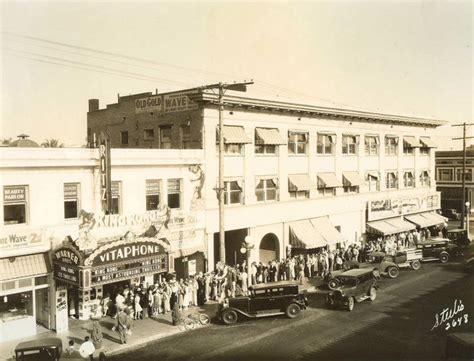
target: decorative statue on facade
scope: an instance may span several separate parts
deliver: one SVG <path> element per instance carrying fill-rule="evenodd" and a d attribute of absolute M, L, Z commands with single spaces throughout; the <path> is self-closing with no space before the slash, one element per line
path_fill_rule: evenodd
<path fill-rule="evenodd" d="M 191 181 L 194 185 L 194 191 L 191 204 L 193 209 L 197 209 L 202 202 L 202 190 L 204 186 L 205 176 L 204 172 L 200 165 L 194 164 L 196 165 L 190 165 L 188 169 L 193 175 Z"/>

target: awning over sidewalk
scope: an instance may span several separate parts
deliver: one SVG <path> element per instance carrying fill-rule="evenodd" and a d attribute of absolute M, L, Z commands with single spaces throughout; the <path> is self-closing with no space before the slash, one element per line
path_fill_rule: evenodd
<path fill-rule="evenodd" d="M 416 226 L 412 223 L 406 221 L 400 218 L 396 217 L 397 218 L 393 218 L 377 221 L 367 222 L 367 226 L 371 232 L 371 233 L 375 233 L 383 235 L 389 235 L 408 231 L 416 229 Z"/>
<path fill-rule="evenodd" d="M 346 180 L 351 186 L 360 186 L 364 185 L 365 182 L 364 181 L 360 175 L 359 172 L 343 172 L 343 176 Z"/>
<path fill-rule="evenodd" d="M 398 217 L 396 218 L 387 219 L 386 222 L 387 222 L 394 226 L 398 229 L 398 232 L 396 233 L 403 232 L 414 230 L 416 229 L 416 226 L 411 223 L 404 220 L 405 219 L 399 218 Z"/>
<path fill-rule="evenodd" d="M 335 173 L 318 173 L 318 175 L 317 175 L 319 179 L 324 185 L 327 188 L 342 187 L 342 183 L 338 180 Z"/>
<path fill-rule="evenodd" d="M 273 145 L 279 145 L 286 144 L 286 143 L 280 135 L 278 129 L 258 128 L 256 128 L 256 132 L 257 138 L 256 144 Z"/>
<path fill-rule="evenodd" d="M 243 144 L 252 143 L 251 139 L 247 136 L 245 132 L 243 127 L 239 126 L 225 126 L 224 125 L 223 130 L 224 143 L 229 144 Z"/>
<path fill-rule="evenodd" d="M 298 174 L 294 175 L 290 175 L 288 176 L 289 184 L 289 190 L 292 191 L 310 191 L 311 187 L 311 181 L 308 174 Z"/>
<path fill-rule="evenodd" d="M 31 255 L 23 256 L 0 259 L 0 281 L 10 280 L 14 279 L 34 276 L 48 273 L 48 269 L 46 261 L 46 257 L 44 253 Z"/>
<path fill-rule="evenodd" d="M 427 212 L 422 214 L 423 216 L 424 217 L 433 221 L 434 222 L 436 222 L 432 224 L 435 225 L 441 224 L 448 221 L 448 218 L 445 217 L 434 212 Z"/>
<path fill-rule="evenodd" d="M 327 243 L 329 245 L 333 245 L 345 241 L 342 235 L 329 220 L 327 217 L 318 217 L 320 218 L 311 219 L 311 222 L 314 227 L 316 231 L 320 233 Z"/>
<path fill-rule="evenodd" d="M 437 225 L 442 224 L 447 221 L 447 218 L 433 212 L 423 212 L 425 213 L 421 213 L 407 216 L 404 218 L 422 228 L 429 227 Z"/>
<path fill-rule="evenodd" d="M 295 248 L 316 248 L 323 247 L 327 245 L 326 241 L 320 233 L 316 231 L 312 224 L 309 220 L 301 220 L 289 223 L 290 233 L 290 245 Z"/>

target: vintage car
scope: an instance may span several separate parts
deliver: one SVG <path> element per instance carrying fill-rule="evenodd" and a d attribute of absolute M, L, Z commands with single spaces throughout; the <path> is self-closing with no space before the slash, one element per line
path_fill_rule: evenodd
<path fill-rule="evenodd" d="M 15 359 L 19 361 L 35 360 L 42 361 L 56 361 L 60 359 L 62 351 L 62 342 L 60 338 L 50 337 L 51 338 L 46 338 L 29 341 L 22 342 L 18 344 L 15 348 Z"/>
<path fill-rule="evenodd" d="M 456 245 L 450 242 L 448 238 L 435 237 L 423 242 L 417 243 L 417 248 L 421 250 L 423 256 L 422 261 L 436 261 L 438 260 L 442 263 L 446 263 L 450 259 L 456 257 L 461 256 L 463 253 L 460 248 Z"/>
<path fill-rule="evenodd" d="M 460 247 L 465 248 L 469 246 L 471 242 L 471 240 L 468 235 L 467 230 L 463 229 L 452 229 L 447 232 L 447 238 L 453 243 L 459 246 Z"/>
<path fill-rule="evenodd" d="M 373 301 L 376 299 L 378 286 L 376 277 L 373 268 L 363 268 L 359 269 L 354 269 L 344 272 L 337 277 L 339 286 L 327 295 L 326 303 L 328 308 L 339 307 L 352 311 L 356 302 L 360 302 L 367 299 Z"/>
<path fill-rule="evenodd" d="M 299 292 L 298 283 L 291 281 L 282 281 L 278 282 L 257 284 L 249 287 L 249 292 L 248 296 L 238 296 L 225 299 L 223 303 L 218 306 L 217 317 L 222 320 L 225 324 L 230 325 L 235 324 L 240 317 L 255 318 L 285 314 L 290 318 L 295 318 L 300 315 L 302 309 L 306 309 L 308 304 L 307 298 L 303 294 Z"/>
<path fill-rule="evenodd" d="M 450 220 L 460 220 L 461 218 L 461 214 L 455 209 L 443 209 L 441 212 L 442 215 Z"/>

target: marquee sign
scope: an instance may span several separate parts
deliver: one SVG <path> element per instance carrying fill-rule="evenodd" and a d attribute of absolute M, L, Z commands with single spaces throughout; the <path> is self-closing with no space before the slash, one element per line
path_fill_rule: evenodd
<path fill-rule="evenodd" d="M 79 278 L 80 269 L 79 266 L 82 265 L 82 257 L 79 252 L 71 248 L 66 247 L 62 247 L 55 251 L 52 258 L 53 262 L 53 275 L 55 279 L 63 282 L 75 285 L 79 285 L 80 276 Z"/>
<path fill-rule="evenodd" d="M 402 198 L 385 199 L 377 200 L 372 200 L 368 202 L 368 221 L 371 221 L 415 213 L 423 211 L 428 211 L 440 209 L 440 198 L 439 193 L 426 195 Z"/>
<path fill-rule="evenodd" d="M 168 113 L 181 111 L 194 110 L 198 108 L 198 105 L 189 98 L 189 95 L 196 94 L 198 90 L 192 90 L 190 91 L 151 96 L 140 98 L 135 100 L 135 113 L 153 112 L 164 113 Z"/>
<path fill-rule="evenodd" d="M 110 141 L 105 133 L 101 132 L 99 143 L 99 155 L 100 187 L 100 193 L 101 199 L 102 209 L 105 213 L 109 213 L 111 208 L 112 201 L 111 190 L 111 167 L 110 160 L 111 162 L 110 147 Z"/>

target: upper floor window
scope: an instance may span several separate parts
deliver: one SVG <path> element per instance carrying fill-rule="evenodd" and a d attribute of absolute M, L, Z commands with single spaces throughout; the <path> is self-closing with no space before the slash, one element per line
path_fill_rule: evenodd
<path fill-rule="evenodd" d="M 148 140 L 147 141 L 155 139 L 154 138 L 154 129 L 144 129 L 144 140 Z"/>
<path fill-rule="evenodd" d="M 437 172 L 438 176 L 438 181 L 453 181 L 454 179 L 454 169 L 452 168 L 438 168 Z"/>
<path fill-rule="evenodd" d="M 394 189 L 398 188 L 398 180 L 397 173 L 395 172 L 387 172 L 386 175 L 386 188 L 389 189 Z"/>
<path fill-rule="evenodd" d="M 193 143 L 191 137 L 191 126 L 189 125 L 183 125 L 178 129 L 180 129 L 180 133 L 181 149 L 192 149 L 193 147 L 192 148 Z"/>
<path fill-rule="evenodd" d="M 288 189 L 290 197 L 296 199 L 305 198 L 309 198 L 311 186 L 311 182 L 308 174 L 297 174 L 293 175 L 288 175 Z"/>
<path fill-rule="evenodd" d="M 343 172 L 343 185 L 344 193 L 359 193 L 360 186 L 364 184 L 364 181 L 360 176 L 358 172 Z"/>
<path fill-rule="evenodd" d="M 317 154 L 334 154 L 334 152 L 336 141 L 336 135 L 332 134 L 318 133 L 317 138 Z"/>
<path fill-rule="evenodd" d="M 367 135 L 366 137 L 365 135 L 365 154 L 368 155 L 378 155 L 379 153 L 379 137 L 375 135 L 371 136 Z"/>
<path fill-rule="evenodd" d="M 79 183 L 66 183 L 63 190 L 64 194 L 64 219 L 77 219 L 78 217 L 80 205 L 79 204 Z"/>
<path fill-rule="evenodd" d="M 367 172 L 365 176 L 366 184 L 368 188 L 369 191 L 379 191 L 380 189 L 380 179 L 379 174 L 377 171 L 373 171 L 371 172 Z"/>
<path fill-rule="evenodd" d="M 146 211 L 155 210 L 159 208 L 161 200 L 161 181 L 156 179 L 147 179 L 146 182 Z"/>
<path fill-rule="evenodd" d="M 307 154 L 308 134 L 307 132 L 303 132 L 289 131 L 288 134 L 288 153 L 291 154 Z"/>
<path fill-rule="evenodd" d="M 352 135 L 343 135 L 342 138 L 342 154 L 349 155 L 355 155 L 357 154 L 358 136 Z"/>
<path fill-rule="evenodd" d="M 465 181 L 470 182 L 472 182 L 472 168 L 466 168 L 465 179 Z M 462 182 L 462 178 L 463 170 L 462 168 L 456 168 L 456 181 L 458 182 Z"/>
<path fill-rule="evenodd" d="M 112 180 L 111 185 L 112 205 L 111 214 L 121 214 L 122 209 L 121 200 L 122 185 L 120 181 L 113 181 Z"/>
<path fill-rule="evenodd" d="M 255 154 L 276 154 L 278 145 L 285 144 L 284 140 L 280 137 L 278 129 L 256 128 L 255 131 Z"/>
<path fill-rule="evenodd" d="M 128 131 L 121 131 L 120 134 L 120 141 L 121 145 L 127 145 L 129 144 Z"/>
<path fill-rule="evenodd" d="M 420 150 L 420 154 L 425 155 L 429 155 L 430 153 L 430 149 L 432 148 L 436 148 L 437 146 L 431 139 L 430 137 L 420 137 L 420 143 L 421 145 Z"/>
<path fill-rule="evenodd" d="M 181 179 L 168 179 L 168 197 L 167 195 L 168 200 L 167 205 L 172 209 L 177 209 L 181 208 L 181 191 L 182 193 L 181 186 Z"/>
<path fill-rule="evenodd" d="M 243 187 L 240 181 L 234 180 L 230 181 L 224 181 L 224 190 L 223 194 L 224 198 L 224 203 L 225 205 L 236 204 L 242 204 L 243 198 Z"/>
<path fill-rule="evenodd" d="M 412 171 L 405 171 L 403 177 L 404 183 L 404 187 L 406 188 L 410 188 L 415 186 L 414 177 L 414 172 Z"/>
<path fill-rule="evenodd" d="M 269 178 L 267 179 L 262 179 L 258 180 L 258 181 L 255 192 L 256 196 L 258 202 L 272 201 L 277 200 L 277 183 L 276 179 Z"/>
<path fill-rule="evenodd" d="M 25 224 L 29 221 L 27 220 L 28 212 L 28 186 L 22 185 L 17 186 L 3 186 L 4 204 L 4 225 L 15 224 Z"/>
<path fill-rule="evenodd" d="M 172 127 L 170 126 L 160 126 L 160 148 L 163 149 L 171 149 L 171 135 Z"/>
<path fill-rule="evenodd" d="M 425 170 L 420 173 L 420 184 L 422 187 L 429 186 L 430 186 L 430 174 L 428 170 Z"/>
<path fill-rule="evenodd" d="M 406 155 L 413 155 L 414 153 L 414 149 L 421 146 L 420 145 L 420 144 L 414 136 L 404 136 L 403 139 L 403 153 Z"/>
<path fill-rule="evenodd" d="M 224 151 L 224 154 L 229 155 L 243 155 L 244 145 L 252 142 L 250 138 L 246 134 L 244 128 L 240 126 L 224 126 L 223 129 Z M 217 147 L 219 147 L 219 138 L 218 129 L 217 127 L 216 137 Z"/>
<path fill-rule="evenodd" d="M 396 156 L 398 153 L 398 137 L 394 136 L 386 136 L 385 139 L 385 154 L 389 156 Z"/>
<path fill-rule="evenodd" d="M 317 187 L 319 195 L 326 196 L 331 196 L 336 195 L 336 191 L 337 187 L 343 187 L 342 183 L 338 180 L 335 174 L 336 173 L 319 173 L 317 177 Z"/>

